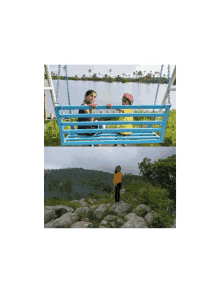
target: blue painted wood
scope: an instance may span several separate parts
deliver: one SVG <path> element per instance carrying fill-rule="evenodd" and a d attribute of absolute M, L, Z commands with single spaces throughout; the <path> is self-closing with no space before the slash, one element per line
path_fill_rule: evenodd
<path fill-rule="evenodd" d="M 163 142 L 168 118 L 171 105 L 148 105 L 112 106 L 112 109 L 150 109 L 155 110 L 164 109 L 165 111 L 161 113 L 116 113 L 118 114 L 109 113 L 79 114 L 61 114 L 60 110 L 92 109 L 88 106 L 69 106 L 55 105 L 55 110 L 59 128 L 60 131 L 61 145 L 97 145 L 99 144 L 104 145 L 108 144 L 112 145 L 115 144 L 134 144 L 161 143 Z M 147 118 L 152 117 L 156 118 L 160 117 L 162 121 L 111 121 L 77 122 L 63 121 L 64 119 L 71 119 L 79 117 L 83 118 L 99 117 L 97 118 L 120 117 L 142 117 Z M 128 125 L 136 125 L 147 126 L 147 128 L 117 128 L 95 129 L 73 129 L 80 125 L 84 126 L 93 125 L 104 125 L 108 126 L 113 125 Z M 96 110 L 103 109 L 107 110 L 107 106 L 97 106 Z M 85 133 L 96 133 L 92 136 L 86 136 Z M 124 136 L 119 133 L 129 132 L 130 134 Z M 72 129 L 63 129 L 67 126 L 71 126 Z M 151 127 L 157 124 L 157 128 Z"/>
<path fill-rule="evenodd" d="M 96 113 L 92 114 L 60 114 L 61 118 L 68 118 L 66 119 L 73 118 L 80 118 L 78 117 L 85 118 L 102 118 L 103 116 L 108 118 L 117 117 L 164 117 L 164 113 L 128 113 L 127 114 L 121 113 Z"/>
<path fill-rule="evenodd" d="M 127 106 L 121 105 L 113 106 L 112 105 L 111 110 L 118 109 L 154 109 L 170 109 L 170 106 L 172 106 L 167 104 L 165 105 L 125 105 Z M 90 106 L 72 105 L 73 106 L 63 105 L 57 105 L 55 106 L 59 109 L 57 110 L 76 110 L 81 109 L 79 110 L 86 109 L 91 109 Z M 106 106 L 97 106 L 96 109 L 108 110 Z"/>

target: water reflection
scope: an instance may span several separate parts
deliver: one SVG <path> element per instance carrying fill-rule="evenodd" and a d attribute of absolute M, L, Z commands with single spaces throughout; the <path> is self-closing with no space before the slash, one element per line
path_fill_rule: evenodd
<path fill-rule="evenodd" d="M 110 83 L 103 82 L 83 81 L 78 81 L 68 80 L 69 85 L 70 101 L 71 105 L 81 105 L 86 91 L 90 89 L 94 89 L 97 93 L 97 105 L 105 105 L 110 102 L 113 105 L 121 104 L 122 95 L 126 92 L 131 93 L 134 97 L 134 105 L 153 104 L 155 99 L 157 88 L 157 84 L 151 84 L 129 83 L 120 83 L 116 82 Z M 67 90 L 66 81 L 60 79 L 59 94 L 58 100 L 61 105 L 68 105 Z M 161 84 L 159 90 L 156 104 L 160 105 L 165 94 L 167 88 L 167 84 Z M 51 111 L 55 115 L 51 99 L 50 93 L 48 90 L 46 94 L 47 98 L 47 115 L 49 116 Z M 171 109 L 176 109 L 176 92 L 171 90 L 170 95 L 171 105 L 172 103 Z M 57 81 L 53 79 L 54 88 L 56 92 Z M 72 111 L 72 113 L 77 112 L 79 111 Z M 46 79 L 46 87 L 48 85 Z M 176 86 L 172 86 L 172 88 L 176 88 Z"/>

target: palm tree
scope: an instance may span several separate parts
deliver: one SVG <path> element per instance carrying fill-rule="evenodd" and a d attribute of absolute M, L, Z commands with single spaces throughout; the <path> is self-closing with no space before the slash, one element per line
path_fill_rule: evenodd
<path fill-rule="evenodd" d="M 93 71 L 90 69 L 89 68 L 88 73 L 91 73 Z M 90 77 L 91 77 L 91 76 L 90 75 Z"/>
<path fill-rule="evenodd" d="M 109 69 L 110 75 L 111 76 L 112 69 Z"/>

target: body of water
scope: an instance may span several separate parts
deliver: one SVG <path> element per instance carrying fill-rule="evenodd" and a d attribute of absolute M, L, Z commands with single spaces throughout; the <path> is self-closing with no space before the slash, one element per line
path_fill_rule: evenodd
<path fill-rule="evenodd" d="M 125 93 L 131 93 L 134 97 L 134 105 L 152 105 L 154 104 L 157 88 L 157 84 L 153 83 L 149 84 L 132 83 L 124 83 L 116 82 L 110 83 L 104 82 L 84 81 L 80 81 L 68 80 L 69 87 L 70 101 L 71 105 L 81 105 L 83 101 L 84 97 L 86 91 L 92 89 L 96 91 L 97 95 L 96 103 L 99 105 L 105 105 L 110 102 L 113 105 L 122 105 L 122 95 Z M 58 102 L 62 105 L 68 105 L 67 86 L 65 80 L 60 80 Z M 160 105 L 161 104 L 167 88 L 167 84 L 160 84 L 156 105 Z M 47 116 L 49 116 L 51 112 L 55 115 L 52 102 L 51 96 L 49 91 L 46 91 L 47 103 Z M 171 109 L 176 109 L 176 91 L 171 91 L 170 93 Z M 54 89 L 56 94 L 57 80 L 53 80 Z M 46 81 L 46 86 L 48 86 L 47 79 Z M 72 113 L 77 112 L 79 111 L 72 111 Z M 176 86 L 172 86 L 172 88 L 176 88 Z"/>

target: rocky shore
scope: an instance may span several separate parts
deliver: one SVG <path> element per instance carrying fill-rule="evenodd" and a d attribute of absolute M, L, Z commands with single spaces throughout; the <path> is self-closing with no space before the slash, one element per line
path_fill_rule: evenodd
<path fill-rule="evenodd" d="M 122 201 L 116 204 L 100 204 L 99 200 L 93 199 L 88 199 L 89 203 L 85 201 L 85 197 L 80 200 L 71 201 L 78 204 L 81 206 L 75 209 L 63 205 L 51 206 L 44 206 L 44 228 L 149 228 L 150 223 L 157 215 L 157 213 L 147 206 L 142 204 L 137 206 L 133 211 L 131 205 Z M 170 228 L 176 228 L 176 217 L 173 224 Z M 171 215 L 175 218 L 175 212 Z"/>

